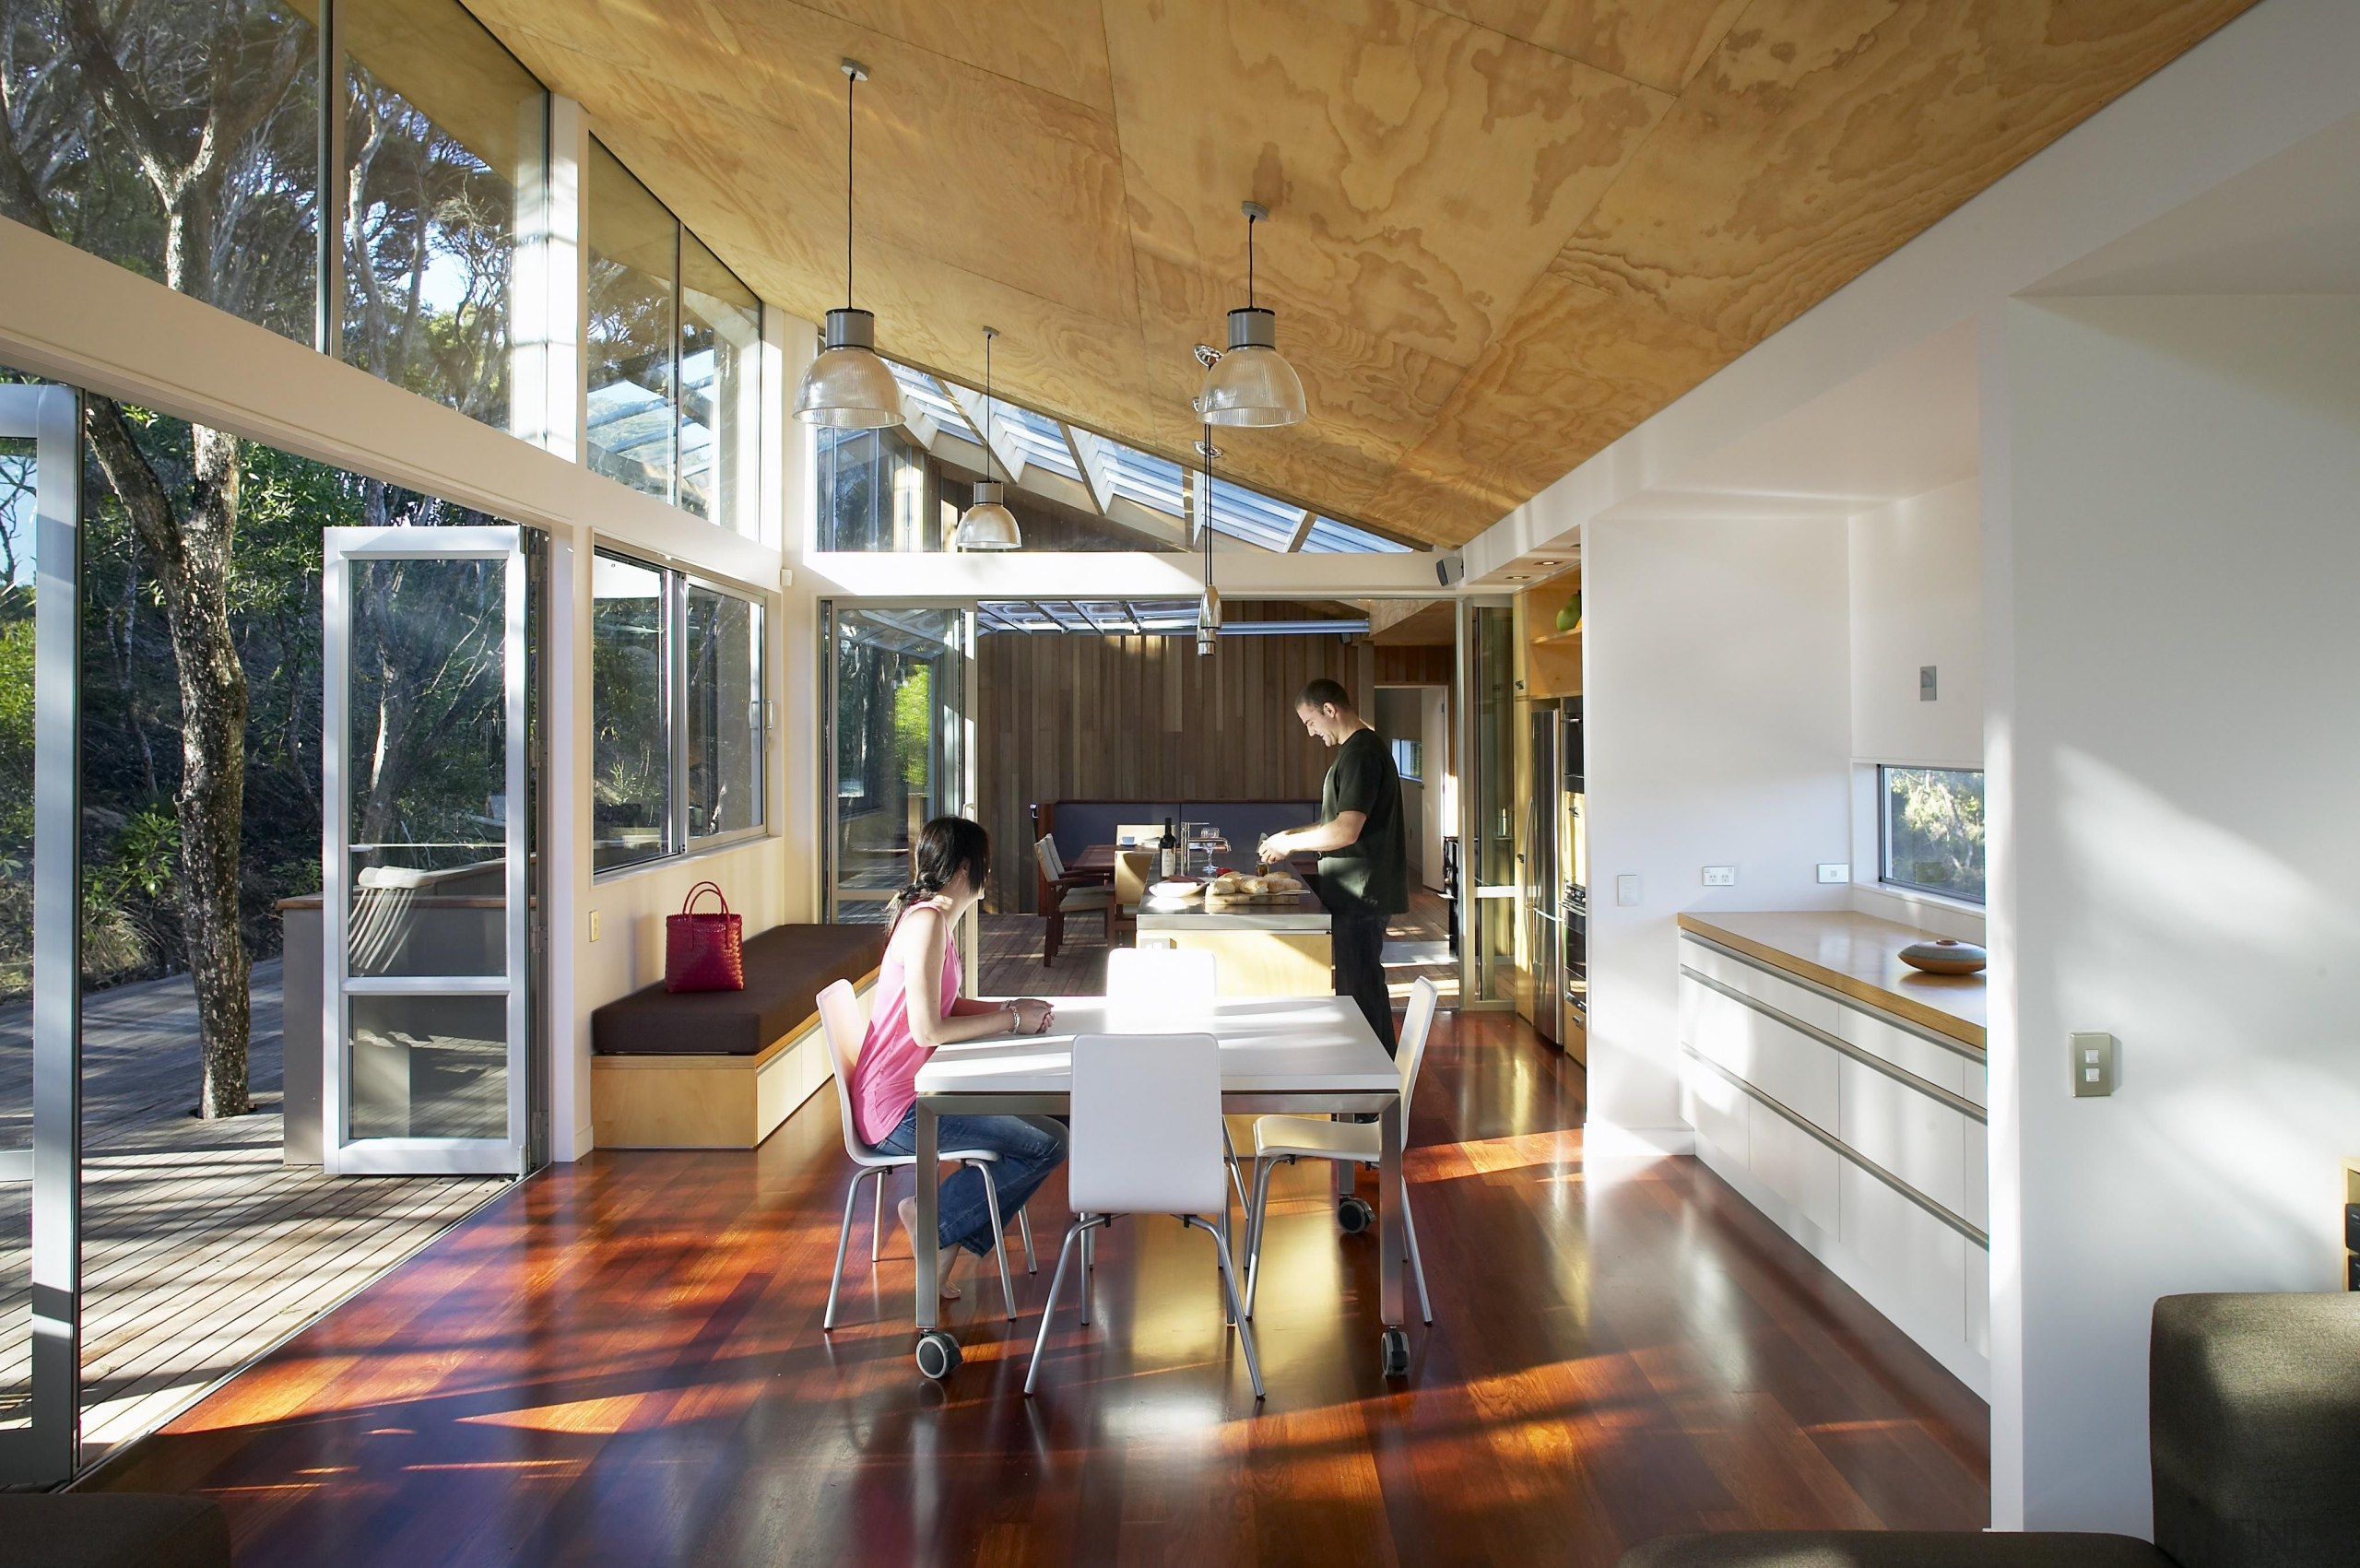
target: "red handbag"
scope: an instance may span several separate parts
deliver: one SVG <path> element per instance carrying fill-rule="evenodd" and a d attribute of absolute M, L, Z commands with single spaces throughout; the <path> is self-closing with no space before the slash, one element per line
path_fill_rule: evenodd
<path fill-rule="evenodd" d="M 741 916 L 730 912 L 718 884 L 704 880 L 690 890 L 680 913 L 667 917 L 665 986 L 667 992 L 743 990 L 745 985 Z M 693 908 L 700 897 L 709 890 L 721 904 L 720 913 L 699 913 Z"/>

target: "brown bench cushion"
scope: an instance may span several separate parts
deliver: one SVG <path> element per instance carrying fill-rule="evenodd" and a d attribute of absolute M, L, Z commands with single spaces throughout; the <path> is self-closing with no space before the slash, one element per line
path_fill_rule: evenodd
<path fill-rule="evenodd" d="M 592 1020 L 592 1045 L 596 1054 L 612 1055 L 757 1055 L 815 1014 L 818 992 L 840 978 L 857 984 L 877 968 L 885 949 L 887 932 L 883 925 L 778 925 L 748 939 L 745 945 L 745 990 L 667 993 L 660 981 L 595 1009 Z"/>
<path fill-rule="evenodd" d="M 160 1494 L 91 1492 L 0 1494 L 0 1560 L 53 1568 L 231 1568 L 231 1542 L 223 1512 L 209 1500 Z"/>

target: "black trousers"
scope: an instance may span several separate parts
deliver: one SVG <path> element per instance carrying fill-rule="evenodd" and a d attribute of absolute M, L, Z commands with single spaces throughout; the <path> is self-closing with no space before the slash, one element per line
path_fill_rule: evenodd
<path fill-rule="evenodd" d="M 1398 1051 L 1398 1039 L 1382 960 L 1387 916 L 1381 912 L 1333 911 L 1331 936 L 1335 994 L 1351 997 L 1358 1006 L 1389 1055 Z"/>

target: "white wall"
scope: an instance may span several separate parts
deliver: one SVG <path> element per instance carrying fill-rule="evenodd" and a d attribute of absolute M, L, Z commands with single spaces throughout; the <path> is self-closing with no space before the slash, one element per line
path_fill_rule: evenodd
<path fill-rule="evenodd" d="M 1983 655 L 1980 482 L 1972 478 L 1852 516 L 1847 526 L 1849 592 L 1852 753 L 1858 760 L 1975 769 L 1983 761 Z M 1920 701 L 1919 670 L 1929 664 L 1939 668 L 1936 701 Z"/>
<path fill-rule="evenodd" d="M 1594 522 L 1584 528 L 1585 707 L 1590 876 L 1589 1148 L 1605 1153 L 1642 1147 L 1685 1152 L 1690 1139 L 1678 1110 L 1677 914 L 1682 911 L 1841 908 L 1847 890 L 1817 884 L 1816 865 L 1848 857 L 1850 721 L 1847 619 L 1847 528 L 1842 519 L 1788 521 Z M 1700 885 L 1703 866 L 1737 865 L 1737 886 L 1708 890 Z M 1626 873 L 1642 878 L 1642 902 L 1634 908 L 1616 903 L 1616 878 Z"/>
<path fill-rule="evenodd" d="M 2360 1147 L 2360 748 L 2354 678 L 2360 657 L 2360 299 L 2187 297 L 2025 301 L 1993 308 L 1985 403 L 1995 962 L 1991 1096 L 1994 1322 L 1993 1490 L 1998 1525 L 2147 1532 L 2146 1368 L 2150 1305 L 2160 1293 L 2204 1290 L 2325 1291 L 2340 1285 L 2340 1158 Z M 2067 1032 L 2108 1031 L 2121 1041 L 2121 1088 L 2112 1099 L 2070 1097 Z"/>

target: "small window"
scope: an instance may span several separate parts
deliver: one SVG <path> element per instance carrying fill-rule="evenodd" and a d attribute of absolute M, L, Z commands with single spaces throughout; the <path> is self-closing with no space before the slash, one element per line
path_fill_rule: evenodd
<path fill-rule="evenodd" d="M 1982 904 L 1986 896 L 1984 773 L 1980 771 L 1880 766 L 1882 881 L 1889 884 Z"/>
<path fill-rule="evenodd" d="M 1399 777 L 1405 782 L 1417 783 L 1422 781 L 1422 742 L 1417 739 L 1397 738 L 1390 741 L 1393 760 Z"/>
<path fill-rule="evenodd" d="M 593 578 L 594 870 L 607 871 L 658 859 L 709 843 L 760 831 L 765 823 L 769 714 L 765 693 L 764 607 L 749 597 L 603 549 L 595 557 Z"/>

